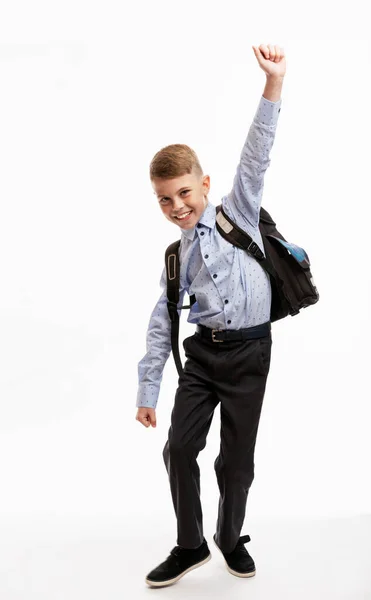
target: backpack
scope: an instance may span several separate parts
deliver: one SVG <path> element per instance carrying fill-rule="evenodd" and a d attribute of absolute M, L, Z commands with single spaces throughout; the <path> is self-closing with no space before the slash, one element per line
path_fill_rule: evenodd
<path fill-rule="evenodd" d="M 276 228 L 276 224 L 268 212 L 262 206 L 260 210 L 259 227 L 264 247 L 265 256 L 246 231 L 242 230 L 224 211 L 222 205 L 217 205 L 216 226 L 220 234 L 228 241 L 234 245 L 245 250 L 257 260 L 270 276 L 272 295 L 270 321 L 274 322 L 289 315 L 294 316 L 298 314 L 300 310 L 318 302 L 319 295 L 311 274 L 309 257 L 304 249 L 292 243 L 288 242 Z M 171 345 L 179 377 L 183 371 L 180 358 L 178 345 L 179 329 L 179 309 L 190 308 L 196 300 L 195 295 L 190 295 L 190 305 L 178 307 L 179 297 L 179 285 L 180 268 L 179 255 L 180 239 L 168 246 L 165 253 L 165 261 L 167 280 L 167 304 L 171 325 Z"/>

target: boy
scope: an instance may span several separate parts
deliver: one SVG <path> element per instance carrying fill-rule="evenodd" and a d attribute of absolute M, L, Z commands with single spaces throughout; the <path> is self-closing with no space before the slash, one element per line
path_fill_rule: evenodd
<path fill-rule="evenodd" d="M 181 229 L 180 264 L 180 307 L 185 293 L 196 296 L 187 321 L 196 324 L 196 332 L 183 341 L 186 358 L 183 374 L 179 378 L 167 442 L 162 453 L 169 478 L 178 531 L 177 544 L 171 551 L 167 559 L 147 575 L 146 583 L 153 587 L 171 585 L 191 570 L 206 563 L 211 557 L 207 542 L 203 535 L 198 454 L 205 446 L 214 411 L 219 401 L 221 406 L 221 437 L 220 452 L 214 463 L 220 493 L 218 515 L 214 542 L 223 555 L 229 572 L 242 578 L 255 575 L 255 565 L 244 544 L 250 540 L 248 535 L 239 537 L 244 520 L 248 492 L 254 477 L 254 452 L 260 415 L 270 364 L 272 339 L 270 318 L 271 292 L 269 276 L 251 255 L 226 241 L 217 231 L 215 222 L 216 210 L 207 197 L 210 187 L 210 176 L 204 176 L 196 155 L 187 145 L 174 144 L 159 151 L 152 160 L 150 170 L 151 182 L 164 216 Z M 281 103 L 281 92 L 286 65 L 283 47 L 261 44 L 253 49 L 259 64 L 266 74 L 266 84 L 244 146 L 231 192 L 222 199 L 223 209 L 241 228 L 248 232 L 264 253 L 264 249 L 258 225 L 265 173 L 270 163 L 269 155 L 273 144 Z M 147 427 L 156 425 L 155 411 L 164 365 L 170 354 L 170 321 L 167 310 L 166 273 L 164 268 L 161 281 L 164 290 L 151 316 L 147 334 L 147 353 L 138 364 L 139 378 L 136 419 Z"/>

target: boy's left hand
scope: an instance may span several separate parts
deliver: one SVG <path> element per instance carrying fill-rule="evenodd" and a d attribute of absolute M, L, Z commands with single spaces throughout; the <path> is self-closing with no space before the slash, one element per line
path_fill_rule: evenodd
<path fill-rule="evenodd" d="M 269 45 L 262 44 L 258 47 L 252 46 L 253 49 L 260 66 L 266 74 L 267 76 L 284 77 L 286 72 L 286 60 L 283 48 L 277 45 L 267 44 Z"/>

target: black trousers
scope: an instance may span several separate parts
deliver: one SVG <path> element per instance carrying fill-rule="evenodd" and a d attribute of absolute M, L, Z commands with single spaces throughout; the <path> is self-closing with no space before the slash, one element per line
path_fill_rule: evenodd
<path fill-rule="evenodd" d="M 167 441 L 162 453 L 169 478 L 178 531 L 177 544 L 186 548 L 197 548 L 203 541 L 202 509 L 200 499 L 200 472 L 197 460 L 198 453 L 206 447 L 206 439 L 216 407 L 220 401 L 221 434 L 220 451 L 214 464 L 220 495 L 216 529 L 217 543 L 224 552 L 231 552 L 237 543 L 244 521 L 248 492 L 254 477 L 254 452 L 263 399 L 270 365 L 272 339 L 270 334 L 265 337 L 240 341 L 216 342 L 205 340 L 196 333 L 183 341 L 186 358 L 183 374 L 179 378 Z"/>

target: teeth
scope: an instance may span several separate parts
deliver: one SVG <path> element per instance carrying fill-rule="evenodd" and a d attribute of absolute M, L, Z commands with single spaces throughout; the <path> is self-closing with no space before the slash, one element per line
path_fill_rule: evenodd
<path fill-rule="evenodd" d="M 192 211 L 187 212 L 189 213 L 185 213 L 181 216 L 175 217 L 181 220 L 190 214 Z"/>

